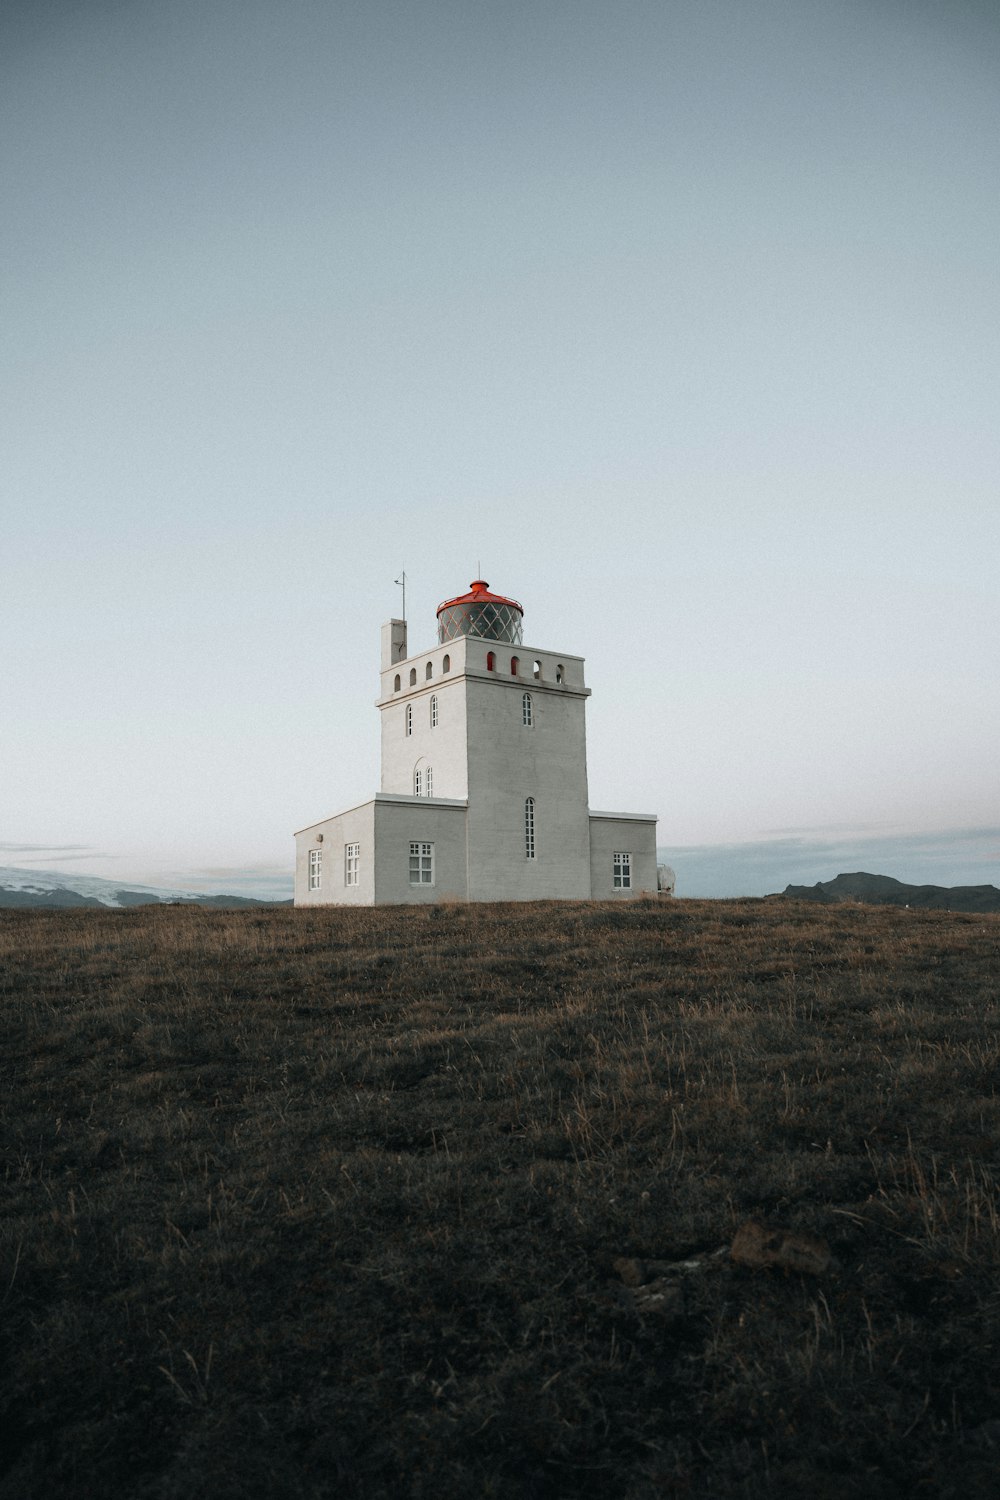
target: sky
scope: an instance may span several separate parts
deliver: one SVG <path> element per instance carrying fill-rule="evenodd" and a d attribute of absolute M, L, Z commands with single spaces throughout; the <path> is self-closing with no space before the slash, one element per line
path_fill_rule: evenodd
<path fill-rule="evenodd" d="M 379 627 L 402 603 L 394 581 L 405 567 L 411 650 L 433 643 L 436 605 L 480 576 L 525 605 L 525 642 L 587 657 L 590 803 L 654 813 L 680 896 L 753 895 L 859 868 L 942 884 L 1000 883 L 997 654 L 1000 637 L 1000 12 L 990 0 L 399 0 L 83 0 L 8 0 L 0 12 L 0 629 L 0 862 L 187 888 L 288 894 L 294 831 L 377 790 Z"/>

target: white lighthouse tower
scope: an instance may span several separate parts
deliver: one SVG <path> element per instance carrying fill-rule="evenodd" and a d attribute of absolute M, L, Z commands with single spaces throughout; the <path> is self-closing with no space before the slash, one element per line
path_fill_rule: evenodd
<path fill-rule="evenodd" d="M 381 790 L 370 800 L 296 833 L 295 904 L 387 904 L 430 901 L 625 898 L 657 890 L 656 815 L 594 812 L 589 807 L 586 759 L 585 705 L 589 695 L 582 657 L 523 645 L 523 607 L 478 580 L 463 594 L 438 607 L 437 645 L 409 656 L 406 622 L 394 619 L 383 626 L 379 708 L 381 719 Z"/>

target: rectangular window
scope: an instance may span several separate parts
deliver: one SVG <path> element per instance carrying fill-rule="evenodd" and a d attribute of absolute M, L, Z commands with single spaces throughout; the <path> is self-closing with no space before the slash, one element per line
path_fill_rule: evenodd
<path fill-rule="evenodd" d="M 359 886 L 360 847 L 359 843 L 350 843 L 345 845 L 345 886 Z"/>
<path fill-rule="evenodd" d="M 429 798 L 433 796 L 433 771 L 431 767 L 426 768 L 426 794 Z"/>
<path fill-rule="evenodd" d="M 312 848 L 309 852 L 308 871 L 308 890 L 317 890 L 321 889 L 322 869 L 322 850 Z"/>
<path fill-rule="evenodd" d="M 414 885 L 432 885 L 434 881 L 434 844 L 430 842 L 409 842 L 409 884 Z"/>
<path fill-rule="evenodd" d="M 630 889 L 632 884 L 631 877 L 631 852 L 614 852 L 613 857 L 613 889 Z"/>

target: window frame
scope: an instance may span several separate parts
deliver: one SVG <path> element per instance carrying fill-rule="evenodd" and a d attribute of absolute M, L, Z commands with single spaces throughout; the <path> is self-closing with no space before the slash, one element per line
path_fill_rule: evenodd
<path fill-rule="evenodd" d="M 344 883 L 346 887 L 359 887 L 360 859 L 360 842 L 344 843 Z"/>
<path fill-rule="evenodd" d="M 522 695 L 522 727 L 534 727 L 533 707 L 532 696 L 530 692 L 524 692 Z"/>
<path fill-rule="evenodd" d="M 536 860 L 535 818 L 535 800 L 533 796 L 528 796 L 525 800 L 524 809 L 525 860 L 530 861 Z"/>
<path fill-rule="evenodd" d="M 430 727 L 433 729 L 439 726 L 439 704 L 438 695 L 435 693 L 430 696 L 429 711 Z"/>
<path fill-rule="evenodd" d="M 412 736 L 413 728 L 413 707 L 412 703 L 407 703 L 405 713 L 405 734 L 407 737 Z"/>
<path fill-rule="evenodd" d="M 632 851 L 613 851 L 613 890 L 632 890 Z"/>
<path fill-rule="evenodd" d="M 307 890 L 312 891 L 320 890 L 322 886 L 322 849 L 312 847 L 308 852 L 308 879 Z"/>
<path fill-rule="evenodd" d="M 409 844 L 409 885 L 416 887 L 434 886 L 435 882 L 435 847 L 433 841 L 411 840 Z"/>

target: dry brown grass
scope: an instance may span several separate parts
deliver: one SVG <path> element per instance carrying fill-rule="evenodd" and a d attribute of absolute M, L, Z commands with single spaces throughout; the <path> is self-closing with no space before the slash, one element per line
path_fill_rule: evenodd
<path fill-rule="evenodd" d="M 1000 917 L 749 901 L 420 908 L 371 911 L 19 912 L 2 916 L 4 1371 L 0 1494 L 5 1497 L 498 1496 L 992 1495 L 1000 1456 L 997 975 Z M 746 1217 L 767 1217 L 826 1238 L 840 1267 L 821 1279 L 749 1270 L 716 1258 L 683 1275 L 683 1302 L 665 1319 L 637 1311 L 612 1268 L 615 1258 L 696 1259 L 726 1244 Z"/>

